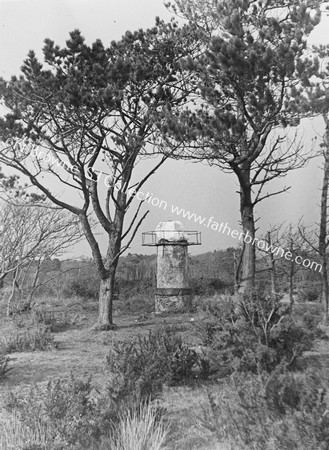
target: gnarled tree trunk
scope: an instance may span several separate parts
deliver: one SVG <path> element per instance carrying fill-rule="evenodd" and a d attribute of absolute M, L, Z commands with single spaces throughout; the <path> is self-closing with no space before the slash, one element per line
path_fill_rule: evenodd
<path fill-rule="evenodd" d="M 255 284 L 256 262 L 256 256 L 254 242 L 255 237 L 254 208 L 251 196 L 252 196 L 250 180 L 250 169 L 245 169 L 238 174 L 240 185 L 240 208 L 241 220 L 244 236 L 241 270 L 241 280 L 239 292 L 245 292 L 245 291 L 253 288 Z"/>
<path fill-rule="evenodd" d="M 114 290 L 115 272 L 113 269 L 107 278 L 101 279 L 100 283 L 99 298 L 99 314 L 97 328 L 106 330 L 114 327 L 113 320 L 113 304 Z"/>

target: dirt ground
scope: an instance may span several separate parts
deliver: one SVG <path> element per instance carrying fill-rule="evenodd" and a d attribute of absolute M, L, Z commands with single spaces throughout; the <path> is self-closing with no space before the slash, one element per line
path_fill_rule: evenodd
<path fill-rule="evenodd" d="M 114 314 L 114 321 L 117 326 L 117 330 L 107 331 L 94 331 L 93 326 L 97 321 L 97 302 L 82 303 L 70 300 L 59 301 L 51 300 L 39 302 L 35 307 L 56 314 L 65 314 L 65 318 L 71 318 L 72 324 L 65 331 L 54 333 L 56 348 L 49 351 L 10 353 L 12 371 L 5 382 L 0 386 L 0 392 L 8 389 L 30 384 L 68 375 L 72 372 L 80 376 L 91 375 L 96 383 L 102 384 L 106 381 L 107 375 L 104 361 L 113 340 L 119 341 L 133 338 L 139 334 L 145 334 L 163 325 L 174 325 L 177 330 L 181 329 L 185 331 L 194 315 L 188 314 L 182 314 L 170 316 L 156 316 L 152 314 L 134 314 L 130 315 Z M 0 316 L 0 340 L 13 333 L 33 328 L 35 324 L 32 318 L 24 313 L 13 318 L 6 318 L 4 312 Z M 194 337 L 190 336 L 189 341 Z"/>

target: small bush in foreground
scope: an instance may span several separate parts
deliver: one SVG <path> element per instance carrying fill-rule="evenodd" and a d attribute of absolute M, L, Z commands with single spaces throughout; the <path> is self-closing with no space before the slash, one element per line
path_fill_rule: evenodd
<path fill-rule="evenodd" d="M 21 331 L 4 338 L 3 338 L 1 343 L 6 353 L 21 352 L 29 352 L 39 350 L 43 351 L 52 349 L 56 347 L 54 340 L 53 334 L 48 330 L 44 328 L 37 328 L 39 329 L 31 330 Z"/>
<path fill-rule="evenodd" d="M 0 424 L 0 432 L 7 447 L 3 446 L 5 450 L 14 448 L 18 450 L 62 450 L 66 448 L 78 450 L 130 450 L 158 450 L 162 446 L 168 430 L 163 421 L 161 409 L 147 401 L 140 403 L 113 401 L 104 393 L 100 393 L 94 389 L 90 378 L 86 380 L 78 379 L 71 375 L 70 379 L 60 379 L 49 381 L 47 385 L 36 385 L 25 394 L 21 393 L 10 393 L 7 399 L 6 408 L 10 415 L 11 419 Z"/>
<path fill-rule="evenodd" d="M 276 371 L 267 381 L 265 392 L 265 397 L 267 405 L 273 413 L 280 415 L 285 414 L 291 410 L 309 412 L 316 410 L 320 405 L 322 408 L 322 415 L 326 410 L 325 396 L 326 392 L 322 385 L 321 378 L 315 373 L 310 371 L 293 373 Z"/>
<path fill-rule="evenodd" d="M 329 418 L 327 414 L 327 405 L 324 398 L 324 391 L 319 379 L 316 375 L 308 372 L 304 374 L 277 373 L 271 376 L 264 374 L 256 376 L 252 374 L 235 374 L 220 384 L 207 389 L 208 405 L 204 407 L 201 423 L 216 433 L 219 442 L 229 442 L 235 448 L 246 450 L 324 450 L 329 448 Z"/>
<path fill-rule="evenodd" d="M 112 374 L 113 378 L 109 388 L 114 398 L 122 398 L 132 396 L 141 399 L 156 396 L 161 390 L 164 383 L 178 383 L 191 378 L 193 366 L 197 363 L 197 356 L 195 352 L 187 347 L 182 341 L 181 336 L 173 332 L 168 327 L 154 332 L 150 331 L 147 337 L 138 336 L 135 340 L 127 342 L 115 342 L 106 359 Z"/>
<path fill-rule="evenodd" d="M 17 394 L 11 393 L 8 398 L 6 408 L 11 412 L 16 414 L 23 426 L 31 430 L 32 434 L 36 436 L 43 430 L 43 435 L 47 441 L 47 449 L 60 449 L 72 445 L 79 445 L 79 448 L 92 448 L 93 443 L 99 439 L 100 435 L 100 430 L 98 421 L 99 409 L 97 403 L 92 401 L 92 393 L 93 387 L 91 383 L 91 378 L 86 381 L 75 379 L 72 375 L 69 380 L 64 379 L 50 380 L 46 386 L 34 385 L 27 394 Z"/>

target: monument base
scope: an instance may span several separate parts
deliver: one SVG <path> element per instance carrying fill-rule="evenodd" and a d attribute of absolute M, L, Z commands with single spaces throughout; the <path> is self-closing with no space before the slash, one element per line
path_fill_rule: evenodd
<path fill-rule="evenodd" d="M 191 289 L 187 288 L 182 289 L 172 288 L 170 289 L 158 288 L 156 292 L 155 299 L 155 314 L 174 313 L 179 313 L 190 312 L 192 308 L 192 300 Z"/>

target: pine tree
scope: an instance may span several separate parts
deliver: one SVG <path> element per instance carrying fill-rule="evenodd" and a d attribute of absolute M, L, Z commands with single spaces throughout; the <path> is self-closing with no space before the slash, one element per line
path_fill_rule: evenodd
<path fill-rule="evenodd" d="M 299 0 L 239 0 L 210 2 L 206 0 L 177 0 L 173 10 L 187 19 L 193 25 L 191 33 L 203 44 L 203 52 L 186 57 L 182 65 L 195 87 L 193 101 L 189 107 L 176 114 L 168 114 L 164 131 L 172 137 L 184 140 L 184 149 L 177 157 L 205 160 L 224 171 L 236 173 L 239 184 L 241 222 L 244 234 L 250 236 L 244 244 L 242 256 L 242 278 L 240 290 L 255 286 L 255 248 L 253 244 L 255 233 L 255 206 L 262 200 L 285 191 L 287 186 L 276 192 L 263 192 L 270 181 L 278 177 L 283 177 L 292 169 L 302 167 L 307 157 L 300 145 L 286 139 L 286 130 L 298 125 L 301 114 L 290 101 L 297 86 L 301 85 L 308 61 L 305 57 L 307 37 L 320 20 L 320 2 L 309 3 Z"/>
<path fill-rule="evenodd" d="M 122 39 L 105 48 L 99 39 L 89 47 L 78 30 L 73 31 L 64 47 L 59 46 L 49 39 L 45 40 L 43 64 L 38 60 L 34 52 L 30 52 L 22 67 L 22 75 L 0 83 L 0 92 L 2 100 L 9 112 L 0 124 L 2 138 L 4 142 L 0 157 L 0 161 L 16 169 L 25 176 L 54 204 L 78 216 L 86 238 L 90 246 L 100 279 L 99 314 L 98 327 L 102 329 L 113 328 L 112 308 L 114 280 L 119 257 L 130 245 L 147 213 L 139 215 L 144 200 L 137 205 L 131 221 L 124 227 L 126 214 L 141 187 L 162 163 L 167 159 L 167 154 L 158 158 L 153 168 L 143 174 L 138 181 L 134 176 L 134 167 L 143 156 L 158 154 L 162 143 L 156 119 L 158 111 L 165 107 L 175 108 L 184 97 L 178 75 L 181 70 L 178 60 L 188 52 L 190 38 L 184 29 L 178 29 L 174 22 L 166 24 L 158 19 L 154 28 L 145 31 L 127 32 Z M 25 148 L 4 144 L 9 137 L 13 139 L 24 137 L 35 144 L 36 150 L 32 156 Z M 93 216 L 107 238 L 107 249 L 102 250 L 97 239 L 97 228 L 93 229 Z M 65 195 L 60 195 L 65 187 Z"/>

